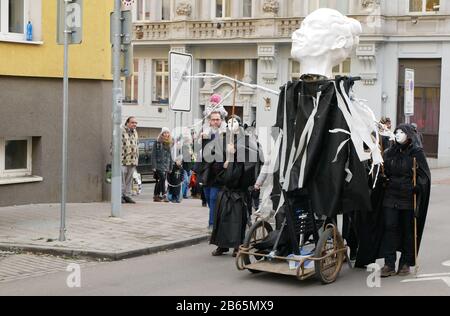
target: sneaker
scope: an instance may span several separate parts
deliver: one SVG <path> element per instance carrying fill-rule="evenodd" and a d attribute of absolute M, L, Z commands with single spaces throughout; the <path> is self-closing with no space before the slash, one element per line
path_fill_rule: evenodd
<path fill-rule="evenodd" d="M 161 197 L 157 196 L 156 195 L 153 199 L 154 202 L 158 203 L 162 202 Z"/>
<path fill-rule="evenodd" d="M 136 204 L 136 202 L 134 200 L 127 196 L 124 196 L 123 199 L 124 199 L 126 203 L 132 204 Z"/>
<path fill-rule="evenodd" d="M 212 252 L 212 256 L 222 256 L 223 254 L 228 252 L 230 250 L 227 248 L 223 248 L 219 247 Z"/>
<path fill-rule="evenodd" d="M 395 268 L 390 267 L 386 265 L 382 268 L 381 272 L 381 276 L 382 278 L 386 278 L 391 276 L 395 276 L 397 274 L 395 270 Z"/>
<path fill-rule="evenodd" d="M 409 266 L 405 264 L 403 265 L 402 265 L 400 269 L 398 271 L 398 275 L 401 276 L 408 276 L 410 273 L 410 266 Z"/>

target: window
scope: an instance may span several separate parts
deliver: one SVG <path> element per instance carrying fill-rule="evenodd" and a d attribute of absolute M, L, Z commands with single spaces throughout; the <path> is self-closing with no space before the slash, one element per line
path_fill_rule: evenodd
<path fill-rule="evenodd" d="M 351 59 L 348 59 L 346 60 L 340 64 L 335 66 L 333 69 L 333 76 L 339 75 L 343 76 L 350 75 L 351 73 Z"/>
<path fill-rule="evenodd" d="M 350 75 L 351 73 L 351 59 L 347 59 L 342 63 L 333 67 L 333 68 L 332 72 L 333 76 L 339 75 L 343 76 Z M 292 60 L 290 62 L 290 77 L 292 81 L 294 81 L 299 80 L 302 75 L 300 68 L 300 64 L 298 61 Z"/>
<path fill-rule="evenodd" d="M 167 60 L 156 60 L 154 63 L 154 70 L 155 68 L 154 77 L 154 84 L 153 103 L 162 104 L 168 104 L 169 94 L 169 68 Z"/>
<path fill-rule="evenodd" d="M 136 0 L 136 4 L 134 8 L 134 19 L 137 21 L 149 21 L 151 17 L 150 12 L 151 14 L 151 0 Z"/>
<path fill-rule="evenodd" d="M 301 75 L 300 68 L 300 64 L 298 61 L 292 60 L 291 59 L 290 66 L 290 76 L 292 81 L 297 81 L 300 79 Z"/>
<path fill-rule="evenodd" d="M 440 0 L 409 0 L 409 12 L 412 13 L 427 13 L 439 11 L 440 7 Z"/>
<path fill-rule="evenodd" d="M 28 0 L 0 0 L 0 39 L 15 40 L 25 40 L 25 35 L 26 23 L 28 22 L 28 18 L 26 16 L 27 8 L 28 4 Z"/>
<path fill-rule="evenodd" d="M 167 21 L 170 20 L 170 15 L 171 11 L 170 4 L 170 0 L 162 0 L 162 19 L 163 21 Z"/>
<path fill-rule="evenodd" d="M 127 103 L 137 104 L 138 103 L 139 81 L 139 59 L 134 59 L 134 66 L 133 75 L 125 79 L 125 98 L 124 102 Z"/>
<path fill-rule="evenodd" d="M 242 80 L 244 78 L 245 72 L 245 61 L 243 60 L 218 60 L 217 62 L 218 70 L 219 74 L 225 75 L 230 77 L 233 78 L 237 77 L 238 80 Z"/>
<path fill-rule="evenodd" d="M 252 0 L 243 0 L 243 17 L 252 17 Z"/>
<path fill-rule="evenodd" d="M 334 9 L 346 15 L 349 13 L 349 1 L 337 0 L 309 0 L 310 9 L 310 13 L 319 8 L 329 8 Z"/>
<path fill-rule="evenodd" d="M 32 154 L 32 138 L 31 137 L 27 138 L 0 138 L 0 178 L 7 178 L 25 176 L 31 176 Z"/>
<path fill-rule="evenodd" d="M 218 18 L 230 18 L 231 16 L 231 0 L 216 0 L 215 13 L 215 17 Z"/>

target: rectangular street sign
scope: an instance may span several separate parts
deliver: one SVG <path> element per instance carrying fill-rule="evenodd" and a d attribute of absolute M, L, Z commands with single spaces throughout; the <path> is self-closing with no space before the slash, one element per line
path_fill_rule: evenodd
<path fill-rule="evenodd" d="M 192 108 L 191 102 L 192 96 L 192 78 L 187 78 L 193 74 L 193 56 L 189 54 L 185 54 L 172 51 L 169 54 L 169 59 L 170 63 L 169 67 L 170 81 L 169 87 L 170 95 L 169 102 L 171 111 L 190 112 Z"/>
<path fill-rule="evenodd" d="M 414 116 L 414 107 L 415 77 L 415 70 L 413 69 L 405 69 L 405 90 L 404 110 L 405 116 Z"/>
<path fill-rule="evenodd" d="M 82 36 L 83 6 L 83 0 L 58 0 L 57 23 L 57 43 L 60 45 L 64 45 L 64 30 L 70 31 L 69 36 L 68 44 L 81 44 L 82 40 Z M 68 2 L 66 8 L 65 7 L 64 2 Z"/>

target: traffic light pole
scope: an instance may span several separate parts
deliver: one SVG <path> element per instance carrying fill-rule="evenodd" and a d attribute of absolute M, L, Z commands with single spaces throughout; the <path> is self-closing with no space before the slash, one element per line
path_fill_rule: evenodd
<path fill-rule="evenodd" d="M 114 0 L 114 13 L 112 16 L 112 42 L 113 86 L 113 98 L 112 111 L 113 129 L 112 152 L 112 177 L 111 200 L 112 208 L 111 217 L 120 217 L 121 215 L 122 182 L 121 169 L 121 126 L 120 128 L 122 113 L 122 91 L 120 78 L 121 76 L 121 65 L 120 61 L 121 55 L 121 0 Z"/>

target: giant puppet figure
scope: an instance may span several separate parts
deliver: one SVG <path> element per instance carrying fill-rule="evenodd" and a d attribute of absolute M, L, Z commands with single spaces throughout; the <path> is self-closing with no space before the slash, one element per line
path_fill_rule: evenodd
<path fill-rule="evenodd" d="M 289 204 L 295 211 L 297 201 L 301 205 L 308 204 L 317 215 L 333 219 L 338 214 L 359 211 L 371 211 L 372 207 L 370 196 L 369 175 L 376 176 L 383 161 L 381 152 L 378 145 L 378 130 L 373 112 L 351 92 L 355 80 L 350 77 L 340 77 L 332 78 L 332 68 L 347 59 L 358 44 L 362 28 L 359 22 L 331 9 L 318 9 L 304 19 L 300 29 L 293 33 L 292 57 L 300 62 L 302 77 L 297 81 L 289 82 L 281 88 L 277 116 L 276 125 L 281 131 L 275 152 L 279 155 L 271 158 L 279 167 L 274 176 L 274 185 L 272 195 L 281 197 L 275 208 L 280 210 Z M 299 249 L 292 246 L 291 253 L 297 253 Z M 291 239 L 295 238 L 291 232 Z"/>

